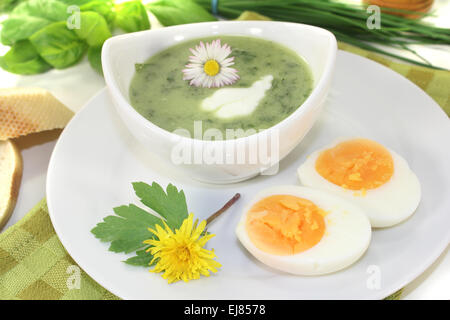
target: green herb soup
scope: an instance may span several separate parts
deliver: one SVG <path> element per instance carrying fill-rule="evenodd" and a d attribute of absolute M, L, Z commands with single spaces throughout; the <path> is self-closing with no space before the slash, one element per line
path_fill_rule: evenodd
<path fill-rule="evenodd" d="M 194 138 L 194 121 L 201 121 L 202 133 L 211 128 L 219 129 L 223 135 L 222 139 L 226 139 L 226 129 L 242 129 L 250 134 L 253 129 L 257 131 L 268 128 L 280 122 L 296 110 L 306 99 L 312 91 L 313 83 L 312 75 L 306 62 L 293 51 L 274 42 L 251 37 L 231 36 L 220 36 L 221 44 L 228 44 L 232 51 L 229 57 L 234 57 L 235 64 L 229 67 L 235 68 L 240 78 L 234 84 L 216 88 L 207 88 L 190 85 L 188 80 L 183 80 L 183 70 L 192 54 L 189 48 L 194 48 L 201 42 L 211 42 L 217 38 L 205 38 L 192 40 L 178 44 L 156 54 L 143 63 L 136 63 L 136 71 L 130 86 L 130 100 L 133 107 L 148 120 L 162 128 L 171 131 L 182 128 L 187 129 Z M 223 91 L 215 97 L 215 103 L 219 105 L 217 98 L 224 103 L 234 103 L 233 99 L 253 99 L 255 106 L 250 113 L 224 117 L 218 111 L 222 106 L 212 110 L 204 110 L 205 99 L 212 97 L 219 90 Z M 225 88 L 234 88 L 231 98 Z M 240 106 L 244 106 L 247 100 L 242 100 Z M 256 88 L 264 86 L 265 91 Z M 251 96 L 258 92 L 258 97 Z"/>

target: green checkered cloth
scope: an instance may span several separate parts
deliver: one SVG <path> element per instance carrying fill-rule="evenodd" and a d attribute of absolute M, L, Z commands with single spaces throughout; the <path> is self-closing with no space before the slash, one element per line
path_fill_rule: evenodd
<path fill-rule="evenodd" d="M 104 289 L 79 268 L 62 246 L 51 224 L 45 199 L 40 202 L 19 222 L 0 234 L 0 299 L 119 299 Z M 415 83 L 425 91 L 444 109 L 446 113 L 450 115 L 450 72 L 435 70 L 393 62 L 378 55 L 341 43 L 338 48 L 358 54 L 379 62 L 400 73 Z M 254 13 L 246 12 L 240 18 L 240 20 L 260 20 L 266 18 Z M 386 299 L 399 299 L 401 295 L 400 290 Z"/>
<path fill-rule="evenodd" d="M 100 286 L 79 268 L 63 247 L 54 230 L 49 215 L 45 199 L 37 204 L 21 221 L 0 234 L 0 299 L 54 300 L 59 299 L 119 299 Z"/>

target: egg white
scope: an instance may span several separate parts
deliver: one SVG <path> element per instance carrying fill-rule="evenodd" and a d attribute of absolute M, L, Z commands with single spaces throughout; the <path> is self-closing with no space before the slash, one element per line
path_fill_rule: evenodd
<path fill-rule="evenodd" d="M 367 214 L 373 228 L 374 227 L 389 227 L 397 224 L 405 220 L 414 213 L 419 204 L 421 196 L 421 190 L 420 183 L 417 177 L 411 169 L 405 159 L 390 149 L 386 148 L 390 153 L 392 157 L 394 165 L 394 171 L 390 180 L 377 188 L 366 190 L 364 193 L 357 190 L 350 190 L 334 184 L 323 177 L 316 171 L 315 166 L 316 161 L 322 151 L 329 149 L 346 140 L 340 138 L 339 140 L 311 154 L 303 164 L 299 167 L 297 172 L 301 184 L 311 187 L 332 192 L 339 196 L 351 201 L 362 209 Z"/>
<path fill-rule="evenodd" d="M 357 261 L 364 253 L 368 247 L 371 239 L 371 224 L 362 210 L 345 200 L 323 191 L 299 186 L 276 186 L 262 191 L 245 207 L 240 221 L 236 229 L 236 234 L 241 243 L 256 259 L 273 268 L 296 275 L 320 275 L 334 272 L 347 267 Z M 259 200 L 272 195 L 291 195 L 310 200 L 328 213 L 324 218 L 325 222 L 325 232 L 321 240 L 314 246 L 302 252 L 292 255 L 284 256 L 271 254 L 257 248 L 250 239 L 245 227 L 248 210 Z"/>

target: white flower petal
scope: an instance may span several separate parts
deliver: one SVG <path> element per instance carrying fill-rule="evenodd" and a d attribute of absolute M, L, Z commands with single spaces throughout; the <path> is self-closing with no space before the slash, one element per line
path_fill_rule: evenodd
<path fill-rule="evenodd" d="M 189 63 L 185 65 L 185 69 L 182 70 L 183 74 L 183 80 L 189 80 L 190 85 L 206 87 L 208 88 L 215 87 L 219 87 L 232 84 L 239 79 L 236 69 L 229 67 L 234 64 L 234 57 L 228 57 L 231 52 L 232 52 L 231 47 L 226 44 L 222 45 L 220 39 L 216 39 L 209 43 L 203 43 L 202 41 L 194 48 L 189 49 L 192 54 L 189 58 Z M 204 64 L 209 60 L 215 60 L 220 66 L 219 72 L 214 76 L 210 76 L 204 72 Z"/>

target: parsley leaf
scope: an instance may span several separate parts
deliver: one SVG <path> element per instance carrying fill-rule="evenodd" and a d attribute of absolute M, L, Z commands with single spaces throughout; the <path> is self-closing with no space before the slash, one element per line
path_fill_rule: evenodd
<path fill-rule="evenodd" d="M 163 227 L 161 216 L 172 229 L 180 227 L 184 219 L 188 217 L 188 211 L 185 196 L 182 190 L 178 191 L 176 187 L 171 184 L 168 185 L 166 191 L 158 184 L 154 181 L 151 186 L 143 182 L 134 182 L 133 186 L 137 196 L 141 199 L 142 203 L 151 209 L 161 217 L 159 217 L 133 204 L 120 206 L 113 209 L 115 215 L 111 215 L 106 217 L 91 230 L 95 237 L 104 242 L 111 242 L 109 250 L 115 252 L 131 253 L 136 251 L 136 255 L 124 261 L 130 265 L 148 266 L 153 258 L 151 254 L 144 251 L 149 247 L 142 241 L 155 237 L 147 228 L 155 228 L 156 223 Z"/>
<path fill-rule="evenodd" d="M 114 208 L 114 211 L 118 216 L 108 216 L 104 218 L 104 222 L 99 223 L 91 232 L 102 241 L 106 241 L 111 242 L 109 250 L 115 252 L 120 252 L 129 253 L 146 246 L 141 242 L 152 237 L 152 233 L 147 229 L 158 223 L 162 224 L 160 219 L 150 214 L 144 210 L 132 204 L 128 206 L 122 206 Z"/>
<path fill-rule="evenodd" d="M 142 182 L 134 182 L 133 186 L 137 196 L 140 198 L 142 203 L 152 209 L 164 218 L 165 218 L 167 223 L 172 229 L 180 227 L 184 219 L 188 218 L 188 211 L 185 196 L 182 190 L 178 191 L 176 187 L 171 184 L 167 185 L 166 193 L 160 185 L 155 182 L 153 182 L 151 186 Z"/>
<path fill-rule="evenodd" d="M 125 263 L 136 266 L 149 266 L 153 258 L 153 255 L 146 251 L 150 246 L 147 247 L 141 250 L 136 251 L 136 256 L 134 256 L 126 260 Z M 156 261 L 153 262 L 156 263 Z"/>

